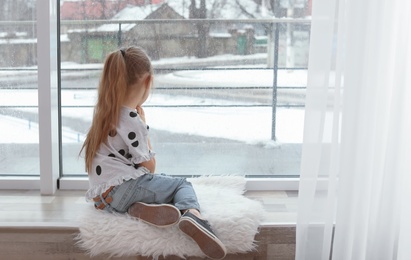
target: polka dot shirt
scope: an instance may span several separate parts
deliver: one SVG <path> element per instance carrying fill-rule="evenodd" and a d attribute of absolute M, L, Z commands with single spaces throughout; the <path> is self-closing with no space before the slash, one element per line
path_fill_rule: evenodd
<path fill-rule="evenodd" d="M 150 160 L 156 154 L 148 148 L 148 132 L 149 128 L 142 120 L 135 109 L 122 107 L 116 134 L 109 136 L 107 142 L 102 144 L 93 160 L 92 170 L 89 174 L 89 183 L 90 187 L 86 194 L 86 199 L 89 200 L 101 194 L 111 186 L 120 185 L 124 180 L 135 179 L 144 174 L 150 172 L 144 167 L 139 167 L 139 163 Z"/>

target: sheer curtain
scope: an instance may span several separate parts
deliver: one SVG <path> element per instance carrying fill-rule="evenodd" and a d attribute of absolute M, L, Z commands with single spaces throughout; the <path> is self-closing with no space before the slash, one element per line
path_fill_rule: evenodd
<path fill-rule="evenodd" d="M 411 259 L 411 171 L 411 1 L 391 0 L 314 0 L 313 6 L 310 54 L 303 149 L 302 156 L 297 225 L 296 259 L 345 259 Z"/>

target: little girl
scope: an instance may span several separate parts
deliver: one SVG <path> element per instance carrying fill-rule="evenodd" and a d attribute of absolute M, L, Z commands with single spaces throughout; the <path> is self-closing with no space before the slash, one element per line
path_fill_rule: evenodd
<path fill-rule="evenodd" d="M 156 163 L 149 137 L 149 128 L 146 124 L 145 114 L 142 106 L 148 97 L 153 80 L 153 69 L 149 58 L 140 47 L 129 47 L 110 53 L 106 58 L 98 91 L 98 99 L 94 111 L 92 124 L 82 148 L 85 152 L 85 166 L 88 173 L 90 187 L 86 194 L 86 200 L 94 202 L 96 209 L 112 212 L 127 213 L 149 224 L 159 227 L 165 227 L 178 224 L 179 229 L 194 240 L 206 256 L 213 259 L 220 259 L 225 257 L 226 253 L 225 247 L 211 229 L 207 221 L 202 218 L 198 201 L 192 186 L 185 178 L 172 177 L 160 174 L 154 174 Z"/>

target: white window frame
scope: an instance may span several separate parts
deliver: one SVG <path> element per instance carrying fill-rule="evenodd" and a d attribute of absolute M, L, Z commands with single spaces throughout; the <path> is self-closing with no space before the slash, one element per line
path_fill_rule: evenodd
<path fill-rule="evenodd" d="M 0 189 L 11 189 L 40 190 L 42 195 L 53 195 L 58 189 L 67 190 L 87 190 L 88 186 L 88 181 L 86 177 L 64 177 L 60 178 L 61 163 L 59 135 L 60 130 L 59 113 L 59 109 L 58 60 L 58 20 L 57 11 L 59 7 L 58 0 L 37 0 L 37 48 L 38 70 L 39 138 L 40 176 L 26 177 L 0 177 Z M 298 190 L 299 178 L 254 178 L 246 177 L 246 190 Z"/>
<path fill-rule="evenodd" d="M 59 36 L 57 32 L 57 11 L 59 7 L 57 0 L 37 0 L 37 50 L 38 72 L 38 104 L 39 126 L 39 150 L 40 176 L 30 177 L 0 177 L 0 189 L 40 189 L 41 194 L 46 195 L 50 195 L 55 193 L 57 189 L 57 183 L 59 176 L 60 155 L 59 142 L 59 101 L 57 56 L 58 58 L 57 40 Z"/>
<path fill-rule="evenodd" d="M 51 0 L 47 1 L 41 0 L 37 0 L 37 49 L 38 71 L 38 86 L 39 128 L 40 184 L 41 194 L 47 195 L 56 193 L 57 187 L 57 181 L 59 177 L 60 154 L 59 125 L 59 96 L 58 73 L 58 32 L 57 28 L 58 22 L 57 12 L 59 7 L 57 0 Z"/>
<path fill-rule="evenodd" d="M 246 178 L 246 190 L 253 190 L 257 191 L 270 190 L 282 190 L 280 191 L 291 190 L 293 191 L 298 190 L 299 178 L 279 178 L 273 177 L 275 178 Z M 83 177 L 62 177 L 59 181 L 59 189 L 64 190 L 87 190 L 89 185 L 87 178 Z"/>

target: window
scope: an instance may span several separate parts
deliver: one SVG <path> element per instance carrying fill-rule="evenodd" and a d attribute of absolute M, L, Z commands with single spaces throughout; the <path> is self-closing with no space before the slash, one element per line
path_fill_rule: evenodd
<path fill-rule="evenodd" d="M 145 108 L 153 145 L 157 155 L 157 171 L 177 175 L 232 174 L 269 177 L 296 176 L 299 172 L 303 124 L 304 90 L 306 83 L 306 69 L 308 58 L 309 21 L 305 2 L 297 1 L 295 9 L 284 3 L 278 8 L 284 12 L 291 9 L 298 19 L 281 21 L 266 19 L 273 16 L 270 5 L 263 6 L 251 1 L 205 1 L 205 11 L 199 0 L 195 9 L 190 9 L 190 1 L 154 1 L 150 4 L 125 5 L 127 1 L 102 1 L 92 4 L 87 1 L 63 1 L 61 8 L 60 35 L 61 47 L 61 119 L 63 127 L 63 176 L 85 176 L 83 161 L 78 154 L 91 120 L 102 65 L 107 54 L 121 47 L 132 45 L 142 46 L 152 59 L 155 70 L 155 86 Z"/>
<path fill-rule="evenodd" d="M 23 3 L 23 1 L 3 1 L 0 18 L 0 70 L 0 122 L 1 128 L 0 133 L 0 176 L 39 176 L 39 153 L 38 98 L 37 69 L 36 26 L 35 19 L 36 21 L 35 9 L 32 3 Z M 14 12 L 10 10 L 19 10 Z"/>
<path fill-rule="evenodd" d="M 84 163 L 78 154 L 91 120 L 102 63 L 107 53 L 123 46 L 136 44 L 145 48 L 151 57 L 155 68 L 155 86 L 151 97 L 145 106 L 153 144 L 158 158 L 158 171 L 176 175 L 235 174 L 257 177 L 296 177 L 299 172 L 304 110 L 304 93 L 310 29 L 309 10 L 310 0 L 293 1 L 292 5 L 287 1 L 240 1 L 205 1 L 192 1 L 185 0 L 177 1 L 153 0 L 148 4 L 144 1 L 129 0 L 115 1 L 67 0 L 44 2 L 40 1 L 4 0 L 0 25 L 0 51 L 3 58 L 0 62 L 1 84 L 0 107 L 2 124 L 0 176 L 26 176 L 47 179 L 41 186 L 52 186 L 59 177 L 85 180 Z M 48 76 L 40 73 L 40 61 L 45 59 L 36 53 L 59 55 L 59 101 L 48 99 L 46 94 L 52 90 L 44 88 L 40 80 L 54 79 L 56 73 L 50 69 Z M 58 132 L 61 142 L 55 151 L 54 139 L 45 144 L 37 136 L 49 137 L 49 132 L 39 129 L 39 118 L 49 117 L 56 107 L 59 111 L 58 120 L 50 122 L 53 135 Z M 47 17 L 49 25 L 43 24 L 40 31 L 36 29 L 42 17 Z M 42 152 L 42 144 L 47 147 L 53 142 L 53 151 Z M 60 36 L 57 40 L 53 27 L 57 25 Z M 48 110 L 42 106 L 44 100 L 51 103 Z M 58 16 L 54 11 L 60 7 L 60 20 L 53 20 Z M 39 161 L 52 162 L 43 169 Z M 53 43 L 51 45 L 37 44 L 40 40 Z M 289 19 L 272 19 L 273 15 L 280 17 L 288 16 Z M 1 187 L 13 188 L 6 183 L 1 182 Z M 43 28 L 52 30 L 49 35 L 45 34 Z M 195 8 L 190 8 L 191 2 L 197 2 Z"/>

